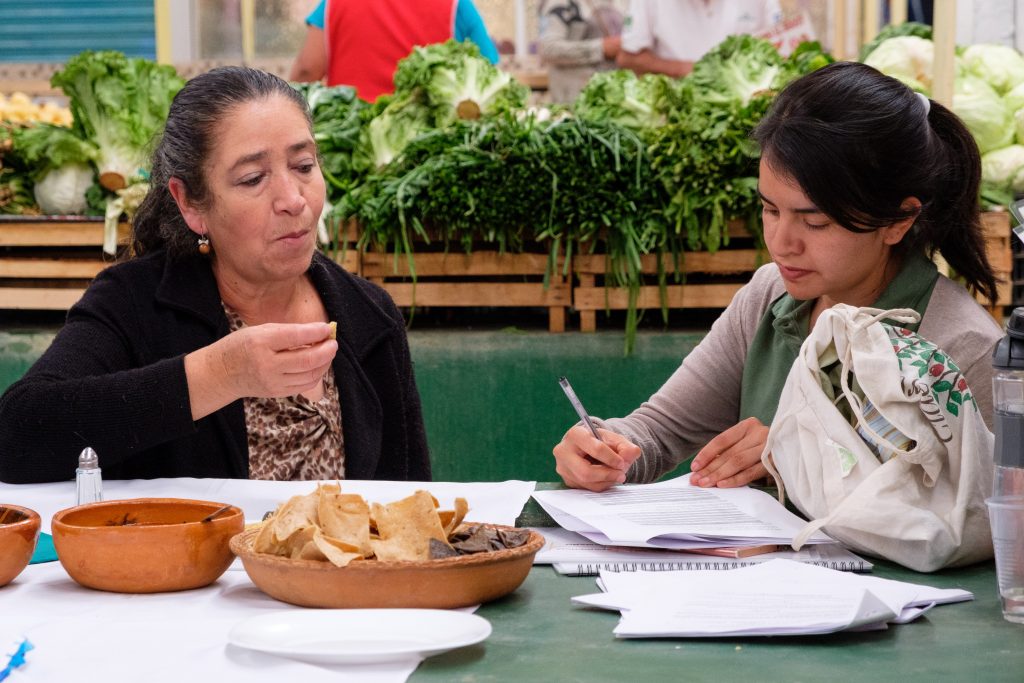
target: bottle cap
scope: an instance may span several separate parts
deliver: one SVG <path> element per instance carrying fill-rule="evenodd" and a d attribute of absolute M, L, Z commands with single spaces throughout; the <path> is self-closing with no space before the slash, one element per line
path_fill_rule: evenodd
<path fill-rule="evenodd" d="M 98 468 L 98 457 L 96 452 L 90 447 L 87 447 L 81 451 L 78 461 L 78 467 L 81 469 L 93 469 Z"/>
<path fill-rule="evenodd" d="M 999 342 L 993 351 L 992 362 L 994 368 L 1024 370 L 1024 307 L 1017 307 L 1012 312 L 1006 326 L 1007 334 Z"/>

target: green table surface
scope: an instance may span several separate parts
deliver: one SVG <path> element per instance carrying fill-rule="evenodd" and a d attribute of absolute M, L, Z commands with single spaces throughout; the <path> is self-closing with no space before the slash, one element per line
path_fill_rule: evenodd
<path fill-rule="evenodd" d="M 994 566 L 991 562 L 932 574 L 920 574 L 883 561 L 874 561 L 876 576 L 940 587 L 963 588 L 974 593 L 974 601 L 935 607 L 913 623 L 891 626 L 885 631 L 794 637 L 691 639 L 618 639 L 612 634 L 619 613 L 573 606 L 569 598 L 598 591 L 594 577 L 558 576 L 550 566 L 534 566 L 522 587 L 507 597 L 481 607 L 478 614 L 490 620 L 494 632 L 484 643 L 425 659 L 409 681 L 559 681 L 823 681 L 1024 681 L 1024 627 L 1002 619 L 997 592 Z M 531 500 L 518 522 L 522 526 L 552 526 L 550 520 Z"/>

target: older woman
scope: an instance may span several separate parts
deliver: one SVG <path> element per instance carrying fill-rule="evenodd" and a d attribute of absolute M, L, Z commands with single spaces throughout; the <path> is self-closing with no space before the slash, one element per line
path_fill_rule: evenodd
<path fill-rule="evenodd" d="M 430 479 L 428 449 L 402 318 L 385 291 L 350 274 L 316 251 L 316 226 L 326 195 L 304 99 L 283 80 L 258 70 L 228 66 L 192 79 L 175 98 L 153 160 L 152 187 L 133 223 L 134 259 L 106 270 L 90 286 L 45 354 L 0 400 L 0 480 L 17 483 L 71 479 L 80 449 L 94 447 L 107 477 L 136 478 L 185 476 L 281 479 L 343 478 L 417 480 Z M 331 322 L 337 322 L 337 341 L 332 336 Z"/>

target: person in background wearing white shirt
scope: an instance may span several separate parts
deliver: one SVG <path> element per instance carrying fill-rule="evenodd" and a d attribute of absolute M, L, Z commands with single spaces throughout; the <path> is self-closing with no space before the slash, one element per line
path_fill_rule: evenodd
<path fill-rule="evenodd" d="M 777 0 L 631 0 L 630 9 L 625 21 L 617 64 L 620 68 L 631 69 L 637 74 L 660 73 L 679 78 L 691 72 L 694 62 L 716 45 L 730 35 L 755 33 L 769 28 L 781 19 L 781 10 Z"/>

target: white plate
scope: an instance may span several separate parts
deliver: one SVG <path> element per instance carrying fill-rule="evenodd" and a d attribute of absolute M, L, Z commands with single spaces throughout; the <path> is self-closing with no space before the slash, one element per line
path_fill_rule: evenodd
<path fill-rule="evenodd" d="M 487 638 L 492 630 L 488 620 L 473 614 L 458 611 L 423 609 L 343 609 L 339 610 L 291 610 L 260 615 L 246 620 L 233 627 L 228 636 L 229 642 L 234 645 L 318 664 L 361 664 L 387 662 L 413 657 L 425 657 L 448 650 L 477 643 Z"/>

